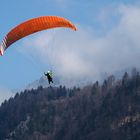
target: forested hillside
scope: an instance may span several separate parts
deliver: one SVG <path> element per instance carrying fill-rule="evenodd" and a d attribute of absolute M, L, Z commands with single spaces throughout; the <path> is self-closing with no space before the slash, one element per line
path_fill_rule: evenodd
<path fill-rule="evenodd" d="M 114 75 L 107 78 L 101 85 L 98 81 L 91 85 L 81 88 L 76 87 L 69 89 L 63 86 L 57 87 L 50 87 L 46 88 L 38 87 L 38 89 L 26 90 L 23 92 L 16 94 L 14 98 L 11 98 L 7 101 L 3 102 L 0 108 L 0 140 L 140 140 L 140 77 L 139 72 L 134 71 L 131 76 L 125 73 L 121 80 L 115 80 Z"/>

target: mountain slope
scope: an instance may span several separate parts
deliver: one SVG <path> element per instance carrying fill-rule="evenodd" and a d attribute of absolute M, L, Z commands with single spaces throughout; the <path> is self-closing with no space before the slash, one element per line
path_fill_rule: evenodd
<path fill-rule="evenodd" d="M 73 89 L 68 89 L 65 87 L 49 87 L 45 88 L 39 87 L 35 90 L 26 90 L 20 93 L 21 94 L 17 93 L 15 97 L 10 99 L 2 104 L 0 108 L 0 139 L 3 140 L 7 139 L 8 140 L 74 140 L 87 140 L 91 139 L 98 140 L 140 140 L 140 77 L 139 73 L 136 73 L 130 77 L 126 72 L 120 81 L 115 81 L 115 77 L 111 76 L 101 85 L 97 82 L 92 85 L 86 86 L 82 89 L 74 87 Z"/>

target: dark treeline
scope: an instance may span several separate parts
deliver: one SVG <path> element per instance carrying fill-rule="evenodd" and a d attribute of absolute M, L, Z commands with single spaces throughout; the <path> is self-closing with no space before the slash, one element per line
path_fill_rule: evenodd
<path fill-rule="evenodd" d="M 140 74 L 135 70 L 133 70 L 131 77 L 126 71 L 121 80 L 115 80 L 115 76 L 109 76 L 101 85 L 97 80 L 93 85 L 89 85 L 82 88 L 75 87 L 71 89 L 66 88 L 65 86 L 55 87 L 42 88 L 41 85 L 38 89 L 26 90 L 24 92 L 18 93 L 12 98 L 3 102 L 0 108 L 0 140 L 140 140 Z"/>

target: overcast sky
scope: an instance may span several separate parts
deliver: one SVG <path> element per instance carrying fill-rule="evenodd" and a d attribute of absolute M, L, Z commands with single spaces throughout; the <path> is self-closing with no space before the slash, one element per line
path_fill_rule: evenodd
<path fill-rule="evenodd" d="M 6 51 L 3 57 L 0 58 L 0 93 L 1 91 L 0 100 L 12 95 L 11 90 L 15 89 L 19 89 L 38 79 L 42 76 L 43 72 L 52 69 L 55 76 L 61 77 L 60 82 L 63 84 L 67 83 L 68 84 L 72 77 L 75 84 L 86 78 L 90 81 L 95 81 L 101 78 L 102 74 L 106 73 L 108 74 L 112 74 L 125 69 L 133 67 L 140 67 L 139 59 L 140 59 L 140 8 L 140 2 L 137 0 L 90 0 L 87 1 L 83 0 L 26 0 L 22 1 L 16 0 L 11 1 L 7 0 L 2 0 L 1 4 L 0 25 L 1 34 L 0 35 L 1 41 L 8 31 L 20 23 L 25 21 L 31 18 L 46 15 L 55 15 L 65 17 L 77 26 L 78 30 L 75 32 L 69 29 L 58 29 L 43 31 L 27 37 L 11 45 Z"/>

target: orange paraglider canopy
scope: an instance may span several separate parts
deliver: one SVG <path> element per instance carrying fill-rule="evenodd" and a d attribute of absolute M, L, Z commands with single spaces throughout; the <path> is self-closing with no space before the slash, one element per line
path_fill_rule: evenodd
<path fill-rule="evenodd" d="M 40 17 L 34 18 L 20 24 L 11 30 L 4 38 L 1 45 L 0 50 L 0 55 L 3 55 L 4 51 L 12 44 L 18 40 L 29 35 L 34 33 L 37 32 L 48 29 L 60 27 L 70 28 L 76 31 L 77 29 L 74 24 L 73 24 L 68 20 L 64 18 L 56 16 L 44 16 Z"/>

